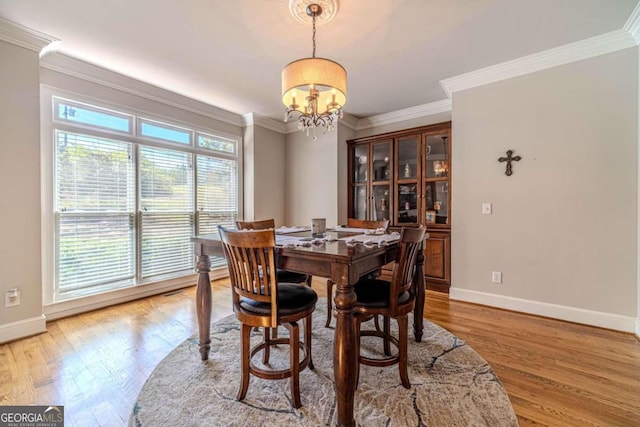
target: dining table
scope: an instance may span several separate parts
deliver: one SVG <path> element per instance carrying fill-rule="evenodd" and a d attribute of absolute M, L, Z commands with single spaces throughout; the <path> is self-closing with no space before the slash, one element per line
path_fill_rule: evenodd
<path fill-rule="evenodd" d="M 395 260 L 399 250 L 399 236 L 379 237 L 375 235 L 369 235 L 370 231 L 340 227 L 329 229 L 321 237 L 311 235 L 311 230 L 305 227 L 283 227 L 276 230 L 277 267 L 291 271 L 331 279 L 336 285 L 334 305 L 337 320 L 334 335 L 334 356 L 333 361 L 337 408 L 337 426 L 354 426 L 354 399 L 358 364 L 356 328 L 353 319 L 353 311 L 356 301 L 354 285 L 362 276 L 379 271 L 381 267 Z M 209 273 L 211 269 L 211 257 L 225 257 L 219 235 L 215 234 L 192 236 L 197 263 L 198 278 L 196 294 L 196 308 L 198 321 L 200 354 L 203 361 L 208 359 L 211 344 L 210 331 L 212 296 Z M 417 261 L 414 279 L 417 283 L 416 300 L 414 312 L 414 338 L 420 343 L 423 332 L 423 314 L 425 294 L 424 269 L 424 257 L 422 249 Z"/>

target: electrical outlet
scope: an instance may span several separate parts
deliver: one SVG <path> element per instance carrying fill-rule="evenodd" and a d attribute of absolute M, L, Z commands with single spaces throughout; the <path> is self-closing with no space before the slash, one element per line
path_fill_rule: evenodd
<path fill-rule="evenodd" d="M 20 291 L 16 288 L 12 289 L 11 289 L 5 293 L 5 307 L 8 307 L 17 306 L 21 304 L 21 295 Z"/>
<path fill-rule="evenodd" d="M 482 214 L 484 215 L 491 214 L 492 212 L 492 204 L 490 203 L 483 203 L 482 206 Z"/>
<path fill-rule="evenodd" d="M 498 271 L 493 271 L 492 274 L 492 283 L 501 284 L 502 282 L 502 273 Z"/>

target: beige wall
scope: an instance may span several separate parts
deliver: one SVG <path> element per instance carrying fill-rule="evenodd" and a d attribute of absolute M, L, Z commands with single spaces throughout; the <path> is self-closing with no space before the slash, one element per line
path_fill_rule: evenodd
<path fill-rule="evenodd" d="M 336 225 L 338 221 L 338 138 L 336 130 L 324 133 L 318 132 L 318 139 L 314 140 L 301 132 L 295 132 L 286 135 L 286 168 L 287 172 L 286 185 L 286 223 L 290 225 L 309 225 L 311 218 L 326 218 L 327 226 Z"/>
<path fill-rule="evenodd" d="M 638 122 L 638 50 L 634 48 L 457 93 L 453 97 L 452 234 L 452 288 L 622 316 L 638 317 L 637 272 Z M 512 177 L 505 176 L 505 165 L 496 162 L 509 148 L 524 158 L 514 165 Z M 491 271 L 503 271 L 503 284 L 491 284 Z M 493 215 L 481 215 L 482 202 L 493 202 Z"/>
<path fill-rule="evenodd" d="M 256 220 L 274 218 L 277 226 L 285 225 L 285 163 L 286 159 L 285 144 L 285 135 L 259 126 L 249 126 L 253 129 L 251 154 L 245 150 L 245 173 L 250 172 L 253 176 L 253 182 L 248 184 L 245 180 L 245 200 L 250 199 L 245 207 L 245 218 Z M 248 212 L 248 203 L 252 204 L 252 211 Z M 252 193 L 246 191 L 252 187 Z"/>
<path fill-rule="evenodd" d="M 0 41 L 0 126 L 1 131 L 0 181 L 0 342 L 4 341 L 3 326 L 17 322 L 23 322 L 42 317 L 41 259 L 40 252 L 40 142 L 38 53 Z M 4 299 L 5 291 L 17 287 L 21 292 L 21 306 L 5 308 Z"/>

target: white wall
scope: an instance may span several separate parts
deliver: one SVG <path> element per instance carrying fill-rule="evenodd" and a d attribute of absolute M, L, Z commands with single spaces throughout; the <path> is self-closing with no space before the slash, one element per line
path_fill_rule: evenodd
<path fill-rule="evenodd" d="M 640 196 L 638 199 L 638 209 L 639 217 L 637 218 L 638 224 L 638 238 L 637 255 L 638 259 L 637 264 L 638 264 L 637 277 L 637 306 L 635 326 L 635 333 L 640 339 Z M 640 113 L 640 50 L 638 56 L 638 61 L 637 65 L 639 71 L 637 75 L 638 87 L 637 85 L 638 93 L 638 110 Z M 637 132 L 639 152 L 639 168 L 640 166 L 640 117 L 637 121 Z M 638 173 L 639 185 L 640 190 L 640 172 Z"/>
<path fill-rule="evenodd" d="M 245 178 L 250 172 L 252 182 L 245 181 L 245 220 L 258 220 L 274 218 L 277 226 L 285 225 L 285 195 L 286 175 L 285 164 L 286 160 L 285 141 L 285 135 L 259 126 L 248 126 L 244 136 L 251 132 L 251 149 L 245 151 Z M 245 148 L 248 143 L 248 138 L 245 138 Z"/>
<path fill-rule="evenodd" d="M 16 338 L 16 334 L 33 334 L 44 330 L 45 323 L 42 314 L 41 264 L 40 247 L 40 142 L 38 53 L 0 40 L 0 126 L 1 131 L 0 183 L 0 342 Z M 21 293 L 21 306 L 5 308 L 4 299 L 5 291 L 17 287 Z"/>
<path fill-rule="evenodd" d="M 638 122 L 638 49 L 634 48 L 453 94 L 452 206 L 452 297 L 626 330 L 638 315 L 637 274 Z M 513 176 L 505 176 L 505 165 L 496 161 L 508 148 L 524 158 L 513 166 Z M 493 202 L 494 215 L 481 215 L 481 202 Z M 491 283 L 491 271 L 502 271 L 504 284 Z"/>
<path fill-rule="evenodd" d="M 315 141 L 301 132 L 286 134 L 286 168 L 287 172 L 286 185 L 286 223 L 290 225 L 310 225 L 311 218 L 326 218 L 327 226 L 336 225 L 338 220 L 338 137 L 336 130 L 324 133 L 318 132 L 318 137 Z"/>

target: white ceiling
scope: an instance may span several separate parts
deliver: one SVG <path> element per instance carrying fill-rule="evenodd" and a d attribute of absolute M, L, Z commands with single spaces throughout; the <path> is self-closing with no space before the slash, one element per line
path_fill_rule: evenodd
<path fill-rule="evenodd" d="M 287 0 L 0 0 L 0 16 L 62 40 L 60 52 L 239 114 L 251 112 L 281 120 L 284 108 L 281 103 L 280 72 L 285 65 L 295 59 L 311 56 L 311 27 L 292 18 Z M 329 58 L 341 63 L 348 71 L 348 100 L 345 111 L 359 118 L 386 113 L 433 102 L 447 98 L 438 81 L 485 67 L 620 29 L 629 18 L 639 0 L 342 0 L 336 18 L 317 28 L 317 56 Z"/>

